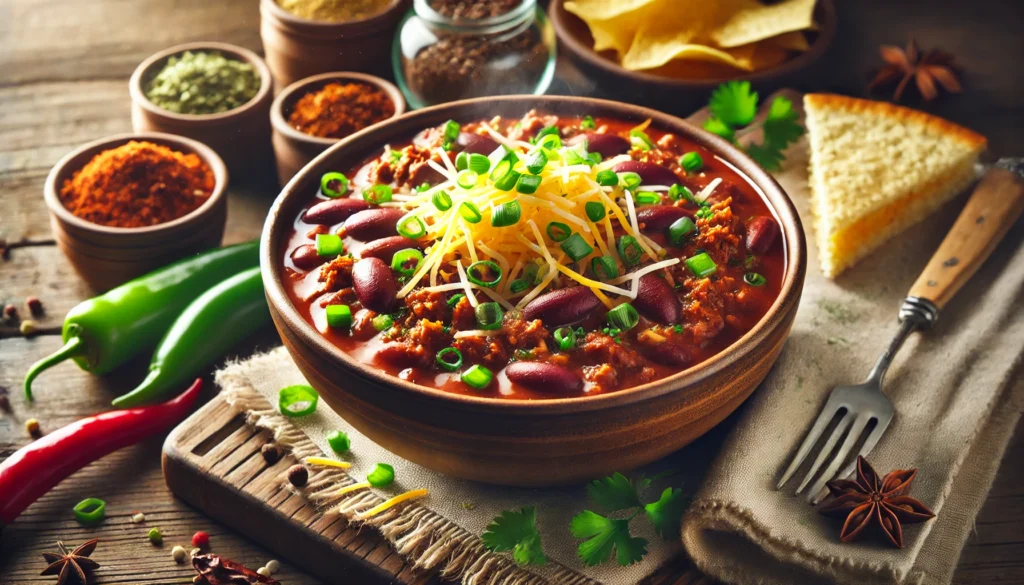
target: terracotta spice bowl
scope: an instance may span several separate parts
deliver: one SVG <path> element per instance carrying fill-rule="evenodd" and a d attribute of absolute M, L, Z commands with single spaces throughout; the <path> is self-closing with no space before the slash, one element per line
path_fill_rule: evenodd
<path fill-rule="evenodd" d="M 474 99 L 427 108 L 365 129 L 338 143 L 303 170 L 284 189 L 272 207 L 261 238 L 261 265 L 272 316 L 284 343 L 298 367 L 327 404 L 369 438 L 404 458 L 451 476 L 499 484 L 535 486 L 571 483 L 631 469 L 671 454 L 718 424 L 750 395 L 775 362 L 793 323 L 806 271 L 806 247 L 803 229 L 793 204 L 774 179 L 734 146 L 671 115 L 627 104 L 586 98 L 547 96 L 510 96 Z M 708 148 L 748 178 L 761 194 L 780 226 L 787 261 L 780 294 L 762 320 L 736 342 L 707 361 L 661 380 L 611 393 L 585 397 L 531 401 L 513 401 L 455 394 L 394 378 L 340 350 L 306 322 L 292 304 L 282 283 L 284 275 L 283 238 L 289 237 L 293 221 L 318 186 L 323 172 L 351 167 L 427 127 L 440 125 L 449 119 L 466 122 L 498 115 L 517 118 L 532 109 L 573 117 L 588 114 L 641 122 L 649 117 L 654 125 Z"/>

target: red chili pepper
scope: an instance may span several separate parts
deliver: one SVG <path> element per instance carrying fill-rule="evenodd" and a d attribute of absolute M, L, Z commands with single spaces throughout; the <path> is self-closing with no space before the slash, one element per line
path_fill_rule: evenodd
<path fill-rule="evenodd" d="M 187 390 L 172 400 L 151 406 L 106 412 L 71 423 L 23 447 L 0 464 L 0 527 L 14 521 L 22 511 L 65 478 L 95 460 L 165 430 L 183 419 L 191 410 L 201 390 L 203 380 L 197 379 Z"/>

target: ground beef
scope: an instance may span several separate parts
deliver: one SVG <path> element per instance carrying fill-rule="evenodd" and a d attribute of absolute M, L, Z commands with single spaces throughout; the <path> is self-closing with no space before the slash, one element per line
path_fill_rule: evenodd
<path fill-rule="evenodd" d="M 509 319 L 504 323 L 502 334 L 509 345 L 516 350 L 534 350 L 540 348 L 546 351 L 547 347 L 546 341 L 550 335 L 540 319 L 529 321 L 522 319 Z"/>
<path fill-rule="evenodd" d="M 587 366 L 583 368 L 584 379 L 594 384 L 596 390 L 600 392 L 612 390 L 616 388 L 618 384 L 618 375 L 616 370 L 609 364 L 605 363 L 594 366 Z"/>
<path fill-rule="evenodd" d="M 725 326 L 724 316 L 725 300 L 726 293 L 720 280 L 716 281 L 709 278 L 687 278 L 682 287 L 688 291 L 683 301 L 683 319 L 687 326 L 684 330 L 691 334 L 693 345 L 701 346 L 718 335 Z"/>
<path fill-rule="evenodd" d="M 323 297 L 319 302 L 321 307 L 325 307 L 329 305 L 344 304 L 352 304 L 356 302 L 357 298 L 353 289 L 349 287 L 350 288 L 344 288 L 332 294 L 329 294 Z"/>
<path fill-rule="evenodd" d="M 451 334 L 440 320 L 434 321 L 426 319 L 420 319 L 418 323 L 406 332 L 405 337 L 409 342 L 422 347 L 429 353 L 434 354 L 449 345 L 452 338 Z"/>
<path fill-rule="evenodd" d="M 427 319 L 435 321 L 441 321 L 445 319 L 447 309 L 446 300 L 442 293 L 432 292 L 421 289 L 416 289 L 405 298 L 405 303 L 413 317 L 420 319 Z"/>
<path fill-rule="evenodd" d="M 321 267 L 318 282 L 323 283 L 319 292 L 334 292 L 352 286 L 352 268 L 354 264 L 354 259 L 348 255 L 343 255 L 335 258 Z"/>
<path fill-rule="evenodd" d="M 525 141 L 534 136 L 542 129 L 549 126 L 556 126 L 559 117 L 551 115 L 539 115 L 536 110 L 530 110 L 522 117 L 520 121 L 509 130 L 508 135 L 510 139 Z"/>
<path fill-rule="evenodd" d="M 616 342 L 611 336 L 602 332 L 589 332 L 586 336 L 582 349 L 585 360 L 589 363 L 596 364 L 606 363 L 618 368 L 627 370 L 632 369 L 637 369 L 643 365 L 643 357 L 634 350 Z"/>
<path fill-rule="evenodd" d="M 473 307 L 467 298 L 462 297 L 454 307 L 452 321 L 454 329 L 460 331 L 477 329 L 475 315 Z"/>
<path fill-rule="evenodd" d="M 437 184 L 443 180 L 443 176 L 430 166 L 427 161 L 432 160 L 438 164 L 443 164 L 441 157 L 430 147 L 413 144 L 400 150 L 401 157 L 397 162 L 390 160 L 390 155 L 373 162 L 375 166 L 370 170 L 369 177 L 373 184 L 393 184 L 410 188 L 414 188 L 424 183 Z"/>
<path fill-rule="evenodd" d="M 422 346 L 409 343 L 398 342 L 385 345 L 377 352 L 377 357 L 395 366 L 404 368 L 413 367 L 420 367 L 427 368 L 432 366 L 434 354 L 430 353 Z"/>
<path fill-rule="evenodd" d="M 469 336 L 455 339 L 452 346 L 459 350 L 462 355 L 465 364 L 483 364 L 495 370 L 503 368 L 508 362 L 510 358 L 510 354 L 503 343 L 500 336 Z"/>
<path fill-rule="evenodd" d="M 351 329 L 353 338 L 363 341 L 369 340 L 378 333 L 372 322 L 377 315 L 375 311 L 366 310 L 358 313 L 355 318 Z"/>
<path fill-rule="evenodd" d="M 732 198 L 728 198 L 711 206 L 712 214 L 704 218 L 697 217 L 696 223 L 698 230 L 694 240 L 694 246 L 708 253 L 715 262 L 720 265 L 725 264 L 732 258 L 737 256 L 741 239 L 738 232 L 739 222 L 732 212 L 731 206 Z"/>

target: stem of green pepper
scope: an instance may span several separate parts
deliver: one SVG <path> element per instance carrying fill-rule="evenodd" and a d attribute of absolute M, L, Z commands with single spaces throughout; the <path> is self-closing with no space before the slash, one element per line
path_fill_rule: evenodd
<path fill-rule="evenodd" d="M 76 336 L 70 338 L 64 346 L 56 352 L 40 360 L 31 366 L 25 377 L 24 384 L 25 395 L 27 400 L 31 401 L 34 400 L 31 389 L 31 384 L 38 375 L 44 371 L 55 365 L 73 357 L 83 356 L 87 354 L 85 342 L 81 337 Z"/>

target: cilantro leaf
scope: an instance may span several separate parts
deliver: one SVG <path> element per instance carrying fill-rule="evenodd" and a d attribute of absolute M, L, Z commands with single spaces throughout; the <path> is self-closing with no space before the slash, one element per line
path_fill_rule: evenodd
<path fill-rule="evenodd" d="M 505 510 L 489 524 L 481 538 L 487 548 L 496 552 L 512 551 L 514 560 L 521 565 L 544 565 L 547 561 L 542 548 L 541 539 L 536 527 L 536 507 L 522 508 L 519 512 Z"/>
<path fill-rule="evenodd" d="M 627 566 L 640 561 L 647 553 L 646 547 L 648 543 L 645 539 L 633 537 L 629 534 L 629 519 L 612 520 L 591 511 L 584 511 L 573 518 L 570 529 L 573 536 L 579 539 L 587 539 L 578 546 L 579 557 L 588 566 L 594 566 L 609 560 L 614 548 L 618 563 L 622 566 Z"/>
<path fill-rule="evenodd" d="M 587 492 L 589 496 L 596 504 L 607 512 L 611 512 L 641 506 L 636 488 L 630 480 L 619 472 L 611 476 L 591 482 L 587 487 Z"/>
<path fill-rule="evenodd" d="M 704 125 L 704 129 L 725 139 L 731 142 L 734 140 L 735 133 L 732 127 L 725 123 L 719 118 L 712 116 L 705 121 Z"/>
<path fill-rule="evenodd" d="M 721 85 L 712 93 L 709 104 L 709 109 L 712 115 L 729 126 L 736 127 L 749 125 L 755 118 L 757 108 L 758 94 L 751 91 L 751 84 L 746 81 L 731 81 Z"/>
<path fill-rule="evenodd" d="M 666 540 L 677 538 L 680 532 L 681 517 L 688 503 L 680 488 L 666 488 L 658 501 L 650 503 L 644 506 L 645 513 L 659 535 Z"/>
<path fill-rule="evenodd" d="M 781 163 L 784 158 L 781 149 L 777 148 L 766 140 L 764 144 L 750 143 L 745 150 L 748 155 L 764 169 L 768 171 L 778 171 L 781 167 Z"/>
<path fill-rule="evenodd" d="M 804 128 L 797 123 L 798 116 L 790 100 L 780 96 L 775 98 L 770 106 L 768 114 L 763 126 L 766 145 L 769 144 L 782 151 L 804 134 Z"/>

